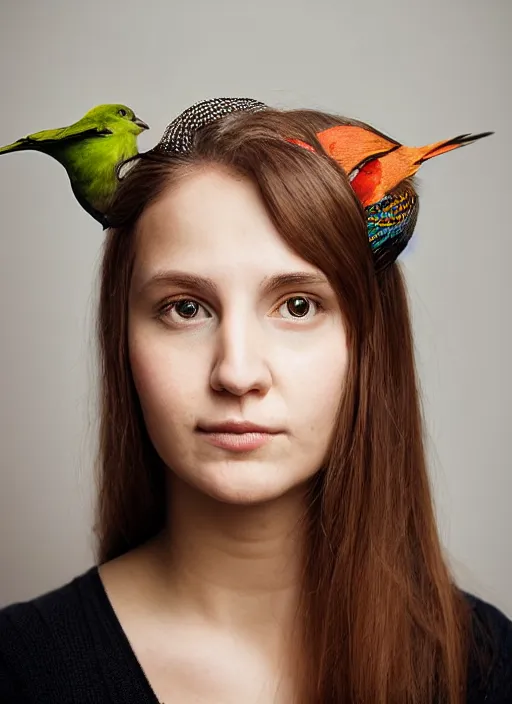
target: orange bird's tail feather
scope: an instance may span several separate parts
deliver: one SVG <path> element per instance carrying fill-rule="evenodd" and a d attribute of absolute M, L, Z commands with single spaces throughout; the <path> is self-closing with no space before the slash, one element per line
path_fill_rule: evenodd
<path fill-rule="evenodd" d="M 430 159 L 453 150 L 470 144 L 480 139 L 495 134 L 492 132 L 485 132 L 474 135 L 468 134 L 460 135 L 452 139 L 435 143 L 418 149 L 421 154 L 415 162 L 416 165 L 420 165 Z"/>
<path fill-rule="evenodd" d="M 440 155 L 470 144 L 494 133 L 492 131 L 473 135 L 469 134 L 460 135 L 457 137 L 421 147 L 413 147 L 403 146 L 388 153 L 380 158 L 380 177 L 376 178 L 372 161 L 368 164 L 367 168 L 363 167 L 357 177 L 358 181 L 358 186 L 365 195 L 364 205 L 375 203 L 389 193 L 402 181 L 409 177 L 414 176 L 424 162 Z"/>

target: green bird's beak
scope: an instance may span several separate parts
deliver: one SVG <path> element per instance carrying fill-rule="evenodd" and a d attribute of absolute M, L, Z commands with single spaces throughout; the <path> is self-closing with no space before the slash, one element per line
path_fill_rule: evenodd
<path fill-rule="evenodd" d="M 135 116 L 133 120 L 133 122 L 144 130 L 150 130 L 149 125 L 139 118 Z"/>

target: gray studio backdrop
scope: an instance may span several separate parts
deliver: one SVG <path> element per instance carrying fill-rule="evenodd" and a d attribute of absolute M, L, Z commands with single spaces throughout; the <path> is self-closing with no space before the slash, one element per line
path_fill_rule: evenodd
<path fill-rule="evenodd" d="M 511 142 L 512 3 L 508 0 L 329 0 L 260 0 L 256 4 L 237 0 L 88 0 L 3 0 L 0 11 L 0 83 L 3 95 L 0 116 L 1 145 L 33 131 L 70 124 L 94 105 L 105 102 L 127 102 L 152 128 L 139 139 L 141 150 L 155 145 L 169 120 L 194 101 L 213 96 L 252 96 L 279 107 L 316 107 L 364 119 L 406 144 L 419 145 L 464 133 L 495 130 L 495 136 L 425 165 L 419 175 L 422 206 L 414 244 L 402 259 L 410 289 L 439 526 L 448 555 L 461 584 L 512 614 L 511 498 L 512 494 L 510 400 L 512 396 L 511 280 L 512 238 L 509 226 Z M 0 605 L 32 597 L 67 581 L 92 564 L 91 511 L 93 492 L 92 469 L 95 441 L 93 330 L 96 282 L 103 231 L 75 202 L 62 167 L 36 152 L 0 156 L 1 249 L 0 254 Z"/>

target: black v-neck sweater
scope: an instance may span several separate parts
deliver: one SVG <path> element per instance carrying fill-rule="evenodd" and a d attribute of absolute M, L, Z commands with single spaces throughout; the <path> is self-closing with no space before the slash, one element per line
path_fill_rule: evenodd
<path fill-rule="evenodd" d="M 0 610 L 0 704 L 160 704 L 145 675 L 116 616 L 98 573 L 96 566 L 63 586 L 29 601 L 13 604 Z M 472 607 L 477 652 L 485 648 L 491 659 L 484 673 L 472 657 L 468 673 L 468 704 L 512 704 L 512 622 L 498 609 L 470 594 L 466 595 Z M 165 704 L 180 704 L 170 701 Z"/>

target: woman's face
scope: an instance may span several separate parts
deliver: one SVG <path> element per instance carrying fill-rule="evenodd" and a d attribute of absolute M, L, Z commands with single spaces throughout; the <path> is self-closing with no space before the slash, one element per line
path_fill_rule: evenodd
<path fill-rule="evenodd" d="M 340 398 L 347 364 L 347 349 L 342 315 L 334 292 L 322 273 L 291 250 L 279 236 L 253 183 L 212 168 L 194 172 L 148 207 L 139 221 L 129 311 L 129 351 L 133 375 L 150 438 L 165 464 L 184 481 L 219 501 L 244 504 L 272 500 L 301 485 L 320 468 L 327 451 Z M 204 432 L 226 422 L 258 424 L 270 431 L 266 434 Z"/>

